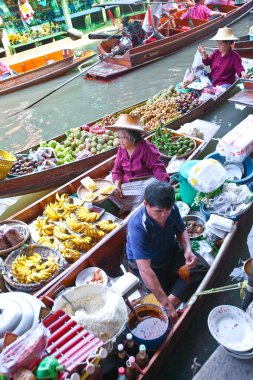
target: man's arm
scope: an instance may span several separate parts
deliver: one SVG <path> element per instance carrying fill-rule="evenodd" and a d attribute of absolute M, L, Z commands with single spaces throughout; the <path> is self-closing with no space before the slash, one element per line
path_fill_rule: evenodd
<path fill-rule="evenodd" d="M 172 319 L 176 320 L 177 318 L 177 314 L 174 307 L 163 290 L 157 277 L 151 267 L 151 261 L 147 259 L 137 259 L 136 262 L 140 274 L 144 282 L 147 287 L 155 296 L 165 309 L 167 309 L 168 313 L 168 315 L 173 318 Z"/>
<path fill-rule="evenodd" d="M 184 250 L 184 256 L 186 260 L 186 265 L 190 268 L 192 268 L 196 266 L 197 262 L 197 258 L 193 253 L 191 249 L 191 246 L 189 236 L 187 231 L 186 229 L 182 232 L 180 232 L 177 234 L 177 238 Z"/>

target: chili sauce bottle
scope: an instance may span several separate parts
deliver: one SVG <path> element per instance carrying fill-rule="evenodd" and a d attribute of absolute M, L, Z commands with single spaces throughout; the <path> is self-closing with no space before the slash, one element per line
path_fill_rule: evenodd
<path fill-rule="evenodd" d="M 144 346 L 143 344 L 139 346 L 139 351 L 136 356 L 136 362 L 138 366 L 142 369 L 146 367 L 148 365 L 149 361 L 148 354 L 147 356 L 146 349 L 145 344 Z"/>

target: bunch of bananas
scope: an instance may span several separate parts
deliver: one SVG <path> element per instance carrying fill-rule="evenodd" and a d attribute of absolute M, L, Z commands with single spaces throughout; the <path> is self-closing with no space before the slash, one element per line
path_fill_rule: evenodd
<path fill-rule="evenodd" d="M 59 208 L 59 205 L 56 201 L 55 203 L 51 203 L 47 205 L 44 211 L 44 216 L 46 216 L 49 220 L 56 221 L 61 221 L 65 219 L 65 218 L 69 213 L 70 212 L 66 209 Z"/>
<path fill-rule="evenodd" d="M 46 236 L 42 236 L 44 237 L 40 237 L 38 241 L 38 244 L 41 245 L 47 246 L 47 247 L 56 249 L 58 248 L 55 242 L 54 238 L 50 238 Z"/>
<path fill-rule="evenodd" d="M 40 254 L 35 252 L 29 256 L 22 254 L 15 259 L 12 264 L 12 272 L 20 283 L 24 284 L 39 283 L 44 280 L 48 280 L 59 268 L 59 264 L 55 260 L 54 256 L 51 253 L 48 257 L 43 263 L 43 259 Z"/>
<path fill-rule="evenodd" d="M 82 222 L 78 222 L 76 218 L 72 215 L 66 219 L 66 224 L 68 228 L 78 233 L 82 233 L 83 232 L 85 228 L 85 224 Z"/>
<path fill-rule="evenodd" d="M 91 237 L 87 236 L 83 237 L 79 236 L 78 237 L 71 239 L 67 240 L 64 242 L 63 243 L 64 248 L 75 249 L 73 250 L 83 251 L 87 251 L 96 243 L 94 242 L 93 242 Z"/>
<path fill-rule="evenodd" d="M 83 221 L 88 222 L 88 223 L 97 221 L 100 217 L 100 214 L 96 212 L 91 211 L 88 209 L 84 207 L 80 207 L 76 209 L 76 214 L 78 218 L 79 219 Z"/>
<path fill-rule="evenodd" d="M 72 249 L 67 248 L 63 248 L 60 252 L 63 256 L 68 262 L 74 262 L 79 259 L 79 258 L 81 254 L 79 251 Z"/>
<path fill-rule="evenodd" d="M 56 225 L 54 228 L 54 236 L 58 239 L 62 241 L 71 239 L 76 237 L 78 235 L 73 234 L 69 234 L 67 229 L 59 225 Z"/>
<path fill-rule="evenodd" d="M 107 232 L 107 233 L 112 231 L 113 230 L 118 227 L 119 224 L 117 223 L 115 223 L 111 220 L 104 220 L 99 222 L 98 221 L 97 225 L 102 231 Z"/>
<path fill-rule="evenodd" d="M 92 238 L 99 239 L 99 240 L 105 236 L 105 232 L 101 230 L 94 228 L 92 224 L 87 223 L 85 227 L 85 234 L 90 237 Z"/>

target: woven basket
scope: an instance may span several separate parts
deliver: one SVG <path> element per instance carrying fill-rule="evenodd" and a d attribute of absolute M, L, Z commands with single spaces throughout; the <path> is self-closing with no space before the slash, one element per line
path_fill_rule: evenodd
<path fill-rule="evenodd" d="M 13 288 L 21 291 L 28 292 L 33 292 L 38 290 L 53 279 L 53 278 L 57 276 L 64 267 L 66 263 L 62 256 L 58 252 L 51 248 L 45 246 L 37 245 L 29 245 L 23 249 L 14 251 L 8 256 L 4 263 L 3 272 L 3 276 L 5 281 Z M 49 279 L 41 281 L 40 283 L 24 284 L 20 283 L 12 273 L 12 264 L 17 257 L 21 254 L 28 256 L 35 252 L 41 255 L 42 259 L 46 259 L 51 253 L 59 264 L 59 268 Z"/>
<path fill-rule="evenodd" d="M 7 220 L 0 222 L 0 228 L 2 225 L 6 225 L 9 227 L 13 227 L 17 228 L 18 232 L 23 236 L 23 240 L 21 242 L 14 246 L 3 250 L 0 250 L 0 256 L 5 256 L 9 254 L 11 252 L 17 249 L 23 245 L 29 238 L 30 237 L 30 233 L 29 228 L 27 224 L 21 221 L 17 220 Z"/>
<path fill-rule="evenodd" d="M 12 167 L 15 163 L 16 161 L 16 157 L 13 155 L 5 151 L 1 150 L 0 151 L 0 181 L 5 179 L 7 176 Z"/>
<path fill-rule="evenodd" d="M 115 190 L 115 186 L 113 189 L 109 194 L 101 194 L 100 195 L 99 190 L 109 185 L 113 185 L 114 184 L 110 181 L 106 179 L 94 179 L 94 181 L 96 184 L 98 188 L 98 190 L 97 190 L 92 193 L 97 195 L 97 197 L 92 201 L 86 201 L 89 203 L 98 204 L 102 202 L 111 196 L 114 192 Z M 77 192 L 78 198 L 84 201 L 86 195 L 90 193 L 88 191 L 82 184 L 77 190 Z"/>

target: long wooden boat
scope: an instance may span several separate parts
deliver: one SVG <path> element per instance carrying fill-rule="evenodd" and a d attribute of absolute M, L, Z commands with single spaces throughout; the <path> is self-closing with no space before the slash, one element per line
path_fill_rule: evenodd
<path fill-rule="evenodd" d="M 73 50 L 68 49 L 65 49 L 42 55 L 41 56 L 26 60 L 10 65 L 11 68 L 18 73 L 18 75 L 9 77 L 0 82 L 0 95 L 3 95 L 39 83 L 55 78 L 62 75 L 81 64 L 96 54 L 91 50 L 84 51 L 81 57 L 75 57 Z"/>
<path fill-rule="evenodd" d="M 7 219 L 13 219 L 22 221 L 28 224 L 38 217 L 42 214 L 46 206 L 51 202 L 55 202 L 57 193 L 60 195 L 65 193 L 70 194 L 75 194 L 80 186 L 80 181 L 84 178 L 88 176 L 93 179 L 100 178 L 105 178 L 111 171 L 113 167 L 116 154 L 103 162 L 99 164 L 93 168 L 84 172 L 79 176 L 53 191 L 24 209 L 11 216 L 11 217 Z M 196 142 L 196 148 L 187 159 L 188 160 L 196 159 L 203 151 L 212 138 L 215 133 L 217 132 L 217 128 L 213 128 L 213 124 L 205 121 L 199 120 L 199 124 L 204 123 L 206 130 L 208 126 L 208 137 L 204 140 L 200 140 L 195 138 Z M 71 265 L 72 268 L 77 262 L 82 261 L 88 254 L 88 256 L 93 252 L 111 236 L 111 234 L 108 234 L 94 247 L 86 254 L 82 255 L 80 259 L 75 263 Z M 122 225 L 119 226 L 117 230 L 124 230 L 126 224 L 128 220 L 128 215 L 124 220 Z M 150 141 L 152 138 L 153 134 L 147 137 Z M 47 287 L 47 286 L 41 291 L 43 293 Z M 179 133 L 175 131 L 175 134 L 179 134 Z M 63 272 L 62 274 L 59 276 L 63 276 Z"/>
<path fill-rule="evenodd" d="M 178 11 L 172 14 L 173 18 L 173 23 L 166 17 L 161 19 L 160 26 L 165 25 L 159 31 L 163 34 L 164 39 L 136 47 L 130 49 L 122 55 L 111 55 L 112 48 L 116 45 L 118 40 L 112 38 L 101 42 L 98 46 L 98 52 L 103 61 L 95 67 L 90 69 L 86 73 L 87 78 L 102 79 L 107 80 L 149 63 L 173 53 L 189 45 L 207 37 L 209 35 L 216 32 L 220 28 L 237 21 L 244 15 L 249 12 L 253 5 L 253 1 L 251 0 L 240 7 L 224 5 L 219 5 L 220 11 L 226 13 L 226 17 L 220 17 L 214 20 L 210 21 L 192 19 L 194 26 L 191 30 L 188 20 L 181 20 L 180 17 L 185 10 Z M 144 14 L 132 18 L 140 19 L 144 19 Z M 165 26 L 166 21 L 168 22 Z"/>
<path fill-rule="evenodd" d="M 52 281 L 34 295 L 43 301 L 47 307 L 52 307 L 52 301 L 56 296 L 57 290 L 62 286 L 68 287 L 73 285 L 77 274 L 82 270 L 90 266 L 97 266 L 105 270 L 108 275 L 112 277 L 117 277 L 120 273 L 120 265 L 124 249 L 126 238 L 126 229 L 131 213 L 117 229 L 113 231 L 88 252 Z M 203 301 L 204 298 L 197 297 L 193 295 L 188 302 L 183 314 L 175 325 L 162 346 L 152 357 L 148 365 L 144 370 L 144 374 L 139 376 L 139 379 L 149 380 L 154 379 L 157 374 L 158 370 L 164 363 L 169 354 L 173 349 Z M 236 233 L 236 229 L 231 233 L 229 233 L 225 239 L 213 264 L 197 290 L 197 292 L 205 290 L 212 286 L 219 275 L 220 271 L 229 253 L 229 248 Z M 107 174 L 113 165 L 114 158 L 112 158 L 81 176 L 56 190 L 59 194 L 76 192 L 82 178 L 88 175 L 92 178 L 100 178 Z M 12 216 L 13 219 L 18 219 L 28 223 L 41 214 L 47 203 L 55 201 L 56 191 L 55 191 L 29 207 Z"/>
<path fill-rule="evenodd" d="M 112 156 L 116 153 L 116 148 L 97 154 L 87 158 L 76 161 L 44 171 L 32 173 L 25 175 L 6 179 L 0 182 L 0 197 L 13 196 L 26 194 L 47 189 L 54 188 L 63 184 L 78 176 L 78 175 L 102 162 Z M 237 82 L 225 92 L 216 100 L 210 99 L 188 113 L 184 114 L 180 117 L 166 124 L 168 128 L 176 130 L 183 124 L 190 122 L 198 118 L 202 118 L 205 114 L 215 108 L 219 103 L 232 96 L 237 90 Z M 116 116 L 122 113 L 128 113 L 134 108 L 145 103 L 141 102 L 117 112 L 112 115 Z M 61 142 L 65 137 L 65 133 L 54 138 L 55 141 Z M 27 149 L 16 153 L 24 154 L 28 153 L 30 149 Z M 102 120 L 100 119 L 90 123 L 91 125 Z M 35 146 L 31 149 L 36 150 L 38 146 Z"/>

